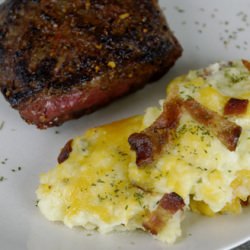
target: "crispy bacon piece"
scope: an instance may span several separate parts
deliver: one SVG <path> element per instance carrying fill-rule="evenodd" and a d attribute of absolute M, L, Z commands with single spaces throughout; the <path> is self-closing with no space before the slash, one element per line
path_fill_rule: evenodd
<path fill-rule="evenodd" d="M 129 136 L 128 141 L 130 145 L 132 150 L 136 151 L 136 164 L 139 166 L 150 163 L 153 161 L 154 153 L 155 152 L 159 150 L 157 147 L 157 145 L 154 145 L 154 141 L 156 141 L 154 137 L 151 137 L 144 132 L 140 132 L 142 133 L 135 133 Z"/>
<path fill-rule="evenodd" d="M 143 226 L 146 230 L 151 232 L 153 235 L 157 235 L 164 227 L 167 223 L 170 218 L 177 212 L 183 209 L 185 205 L 184 200 L 177 194 L 173 192 L 169 194 L 164 194 L 157 207 L 154 211 L 150 213 L 148 217 L 144 220 Z"/>
<path fill-rule="evenodd" d="M 240 200 L 242 208 L 243 207 L 247 207 L 250 203 L 250 196 L 249 196 L 246 201 Z"/>
<path fill-rule="evenodd" d="M 72 150 L 72 144 L 73 140 L 71 140 L 73 139 L 69 140 L 61 150 L 61 151 L 57 159 L 58 163 L 60 164 L 64 162 L 66 160 L 67 160 Z"/>
<path fill-rule="evenodd" d="M 160 206 L 171 213 L 172 214 L 174 214 L 179 210 L 184 208 L 185 204 L 181 196 L 174 192 L 171 193 L 167 194 L 164 194 L 164 195 L 161 200 L 160 199 L 159 206 Z"/>
<path fill-rule="evenodd" d="M 241 127 L 234 123 L 226 119 L 215 112 L 209 110 L 205 107 L 200 104 L 195 100 L 191 98 L 190 99 L 185 100 L 183 105 L 188 112 L 192 117 L 194 119 L 201 124 L 207 127 L 230 151 L 235 151 L 242 129 Z"/>
<path fill-rule="evenodd" d="M 243 100 L 234 98 L 230 98 L 226 104 L 224 108 L 224 115 L 239 115 L 244 114 L 246 113 L 249 101 L 247 100 Z"/>
<path fill-rule="evenodd" d="M 128 141 L 130 145 L 132 150 L 136 151 L 136 163 L 139 167 L 153 162 L 158 154 L 162 151 L 163 146 L 170 141 L 171 136 L 178 126 L 181 114 L 181 103 L 182 101 L 178 98 L 173 98 L 165 103 L 163 111 L 154 123 L 143 131 L 139 133 L 135 133 L 129 136 Z"/>
<path fill-rule="evenodd" d="M 242 60 L 242 62 L 246 68 L 250 71 L 250 61 L 246 60 Z"/>

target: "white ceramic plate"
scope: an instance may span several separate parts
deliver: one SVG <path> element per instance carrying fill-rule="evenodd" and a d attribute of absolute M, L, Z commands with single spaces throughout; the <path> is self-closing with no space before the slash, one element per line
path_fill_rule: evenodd
<path fill-rule="evenodd" d="M 159 99 L 164 97 L 166 83 L 175 76 L 185 73 L 189 70 L 205 66 L 216 61 L 250 57 L 250 35 L 249 31 L 250 19 L 247 15 L 250 5 L 250 0 L 187 0 L 160 0 L 161 4 L 168 18 L 169 23 L 184 47 L 184 54 L 169 74 L 160 81 L 101 110 L 93 114 L 74 121 L 71 121 L 60 127 L 41 131 L 23 122 L 16 111 L 12 110 L 1 95 L 0 100 L 0 125 L 3 120 L 4 124 L 0 132 L 0 176 L 5 176 L 5 180 L 0 182 L 0 249 L 5 250 L 58 250 L 84 249 L 88 250 L 101 249 L 106 250 L 131 249 L 152 249 L 156 250 L 163 249 L 190 249 L 194 250 L 229 249 L 250 239 L 250 209 L 245 209 L 243 214 L 238 216 L 219 216 L 215 218 L 208 218 L 191 215 L 186 219 L 183 225 L 183 235 L 174 246 L 168 246 L 156 241 L 150 236 L 140 232 L 130 233 L 119 233 L 104 235 L 86 232 L 80 229 L 71 230 L 59 224 L 49 222 L 43 217 L 35 206 L 36 200 L 35 191 L 38 185 L 39 174 L 48 170 L 56 164 L 56 158 L 60 149 L 68 139 L 84 132 L 87 128 L 132 115 L 136 113 L 142 113 L 147 106 L 155 105 Z"/>

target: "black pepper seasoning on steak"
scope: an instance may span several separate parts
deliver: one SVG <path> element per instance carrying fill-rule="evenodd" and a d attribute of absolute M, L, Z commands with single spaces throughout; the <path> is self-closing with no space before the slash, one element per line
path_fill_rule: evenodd
<path fill-rule="evenodd" d="M 50 126 L 59 125 L 65 121 L 89 113 L 119 97 L 131 92 L 160 77 L 170 68 L 181 54 L 182 50 L 178 42 L 169 29 L 156 0 L 74 0 L 70 1 L 56 0 L 7 0 L 0 8 L 0 86 L 2 92 L 13 108 L 18 109 L 23 119 L 30 123 L 35 124 L 40 128 L 46 128 Z"/>

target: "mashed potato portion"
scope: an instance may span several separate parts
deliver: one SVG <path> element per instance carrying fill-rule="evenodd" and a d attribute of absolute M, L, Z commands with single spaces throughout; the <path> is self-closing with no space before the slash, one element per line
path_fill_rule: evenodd
<path fill-rule="evenodd" d="M 149 230 L 156 237 L 163 241 L 173 243 L 181 234 L 181 222 L 186 209 L 206 215 L 211 216 L 217 213 L 241 213 L 243 205 L 247 205 L 250 194 L 250 109 L 247 101 L 250 99 L 250 73 L 245 60 L 227 63 L 217 63 L 201 70 L 193 71 L 172 81 L 167 90 L 167 97 L 177 93 L 183 100 L 192 98 L 209 110 L 213 111 L 240 126 L 242 130 L 235 150 L 229 150 L 210 129 L 198 122 L 188 112 L 183 112 L 170 147 L 165 147 L 157 159 L 153 163 L 139 168 L 136 163 L 136 153 L 129 148 L 128 137 L 133 133 L 142 131 L 153 123 L 162 112 L 162 107 L 152 107 L 147 110 L 144 116 L 138 116 L 89 130 L 84 135 L 74 139 L 71 144 L 71 148 L 69 156 L 48 173 L 41 175 L 37 196 L 39 200 L 38 206 L 47 219 L 54 221 L 63 221 L 68 227 L 81 226 L 87 229 L 95 229 L 105 233 L 116 230 L 132 230 L 139 229 L 148 230 L 144 221 L 153 216 L 165 194 L 175 193 L 183 199 L 186 206 L 175 213 L 168 213 L 164 216 L 164 222 L 159 231 Z M 232 98 L 239 100 L 244 100 L 247 104 L 246 111 L 225 115 L 225 107 Z"/>
<path fill-rule="evenodd" d="M 156 203 L 159 199 L 159 195 L 146 193 L 141 189 L 133 185 L 128 178 L 128 165 L 130 161 L 130 152 L 129 145 L 124 143 L 131 132 L 138 129 L 142 120 L 141 117 L 133 117 L 133 118 L 98 128 L 90 129 L 83 137 L 79 137 L 74 140 L 72 145 L 73 149 L 68 159 L 47 174 L 41 176 L 41 184 L 38 191 L 39 205 L 41 210 L 49 220 L 63 221 L 67 226 L 71 227 L 79 225 L 89 229 L 96 229 L 105 233 L 114 230 L 122 230 L 126 229 L 131 230 L 142 227 L 142 219 L 148 209 L 153 209 Z"/>

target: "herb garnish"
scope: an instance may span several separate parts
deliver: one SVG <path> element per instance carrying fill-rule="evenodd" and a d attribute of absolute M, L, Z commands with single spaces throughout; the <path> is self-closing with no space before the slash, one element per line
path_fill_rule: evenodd
<path fill-rule="evenodd" d="M 0 176 L 0 182 L 1 182 L 5 180 L 6 180 L 6 178 L 2 176 Z"/>
<path fill-rule="evenodd" d="M 3 120 L 0 124 L 0 130 L 2 130 L 5 124 L 5 122 Z"/>

